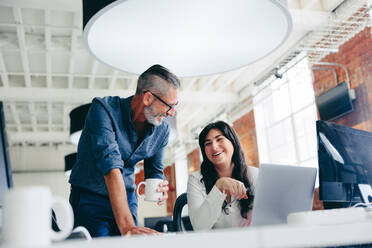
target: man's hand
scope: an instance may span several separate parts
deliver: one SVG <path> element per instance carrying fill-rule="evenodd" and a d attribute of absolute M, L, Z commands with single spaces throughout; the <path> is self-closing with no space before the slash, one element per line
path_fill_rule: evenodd
<path fill-rule="evenodd" d="M 158 189 L 155 191 L 159 192 L 163 192 L 162 197 L 159 198 L 157 204 L 159 205 L 163 205 L 166 201 L 168 198 L 168 193 L 167 193 L 169 190 L 168 184 L 169 184 L 167 180 L 164 180 L 164 181 L 160 183 Z"/>
<path fill-rule="evenodd" d="M 134 226 L 130 228 L 129 228 L 127 232 L 123 234 L 126 236 L 137 235 L 156 235 L 161 234 L 155 230 L 145 227 L 140 227 Z"/>

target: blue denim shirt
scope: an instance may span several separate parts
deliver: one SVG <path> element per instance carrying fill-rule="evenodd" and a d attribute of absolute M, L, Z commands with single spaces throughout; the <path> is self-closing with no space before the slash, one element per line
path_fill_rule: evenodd
<path fill-rule="evenodd" d="M 136 187 L 135 182 L 134 167 L 139 161 L 144 160 L 144 166 L 145 178 L 164 178 L 162 161 L 164 149 L 168 142 L 169 132 L 169 124 L 165 118 L 160 126 L 151 125 L 142 142 L 137 146 L 137 133 L 132 121 L 130 106 L 131 101 L 133 97 L 126 98 L 114 97 L 106 97 L 102 98 L 94 98 L 91 106 L 86 118 L 85 125 L 80 138 L 78 146 L 77 162 L 73 167 L 69 181 L 72 186 L 76 186 L 103 195 L 108 195 L 108 193 L 104 179 L 104 175 L 108 174 L 113 168 L 119 168 L 122 172 L 127 192 L 132 194 Z M 132 202 L 128 202 L 130 206 Z"/>

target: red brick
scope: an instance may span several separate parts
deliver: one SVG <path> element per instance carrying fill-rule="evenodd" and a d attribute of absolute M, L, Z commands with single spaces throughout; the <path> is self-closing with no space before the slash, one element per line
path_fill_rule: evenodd
<path fill-rule="evenodd" d="M 199 148 L 197 148 L 192 151 L 192 152 L 187 155 L 188 166 L 188 170 L 191 172 L 194 171 L 198 171 L 200 168 L 201 160 L 200 155 Z"/>
<path fill-rule="evenodd" d="M 372 39 L 370 26 L 356 35 L 344 44 L 339 47 L 339 52 L 331 54 L 325 57 L 322 61 L 338 63 L 346 66 L 350 75 L 351 85 L 352 89 L 357 87 L 365 90 L 364 102 L 359 106 L 358 113 L 354 112 L 347 116 L 355 118 L 356 117 L 362 122 L 356 123 L 348 121 L 348 117 L 346 116 L 334 121 L 335 122 L 341 124 L 354 123 L 354 127 L 369 131 L 372 127 L 372 121 L 370 117 L 368 120 L 363 120 L 366 118 L 360 118 L 361 116 L 366 117 L 366 113 L 370 113 L 368 116 L 372 116 L 372 96 L 370 92 L 372 91 Z M 326 73 L 318 71 L 314 71 L 314 82 L 313 86 L 316 95 L 318 95 L 326 90 L 330 88 L 333 77 L 332 73 Z M 340 82 L 346 79 L 345 72 L 340 68 L 336 68 L 336 72 Z"/>

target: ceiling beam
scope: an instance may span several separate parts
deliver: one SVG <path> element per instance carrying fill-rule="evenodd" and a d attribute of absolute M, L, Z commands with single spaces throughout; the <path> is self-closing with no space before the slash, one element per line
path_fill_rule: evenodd
<path fill-rule="evenodd" d="M 219 75 L 212 76 L 208 78 L 206 83 L 202 84 L 202 86 L 200 88 L 201 91 L 205 91 L 205 90 L 210 88 L 210 87 L 217 79 L 220 75 L 218 74 Z"/>
<path fill-rule="evenodd" d="M 85 89 L 64 89 L 42 88 L 7 88 L 0 91 L 0 99 L 4 101 L 41 101 L 54 102 L 77 103 L 87 103 L 91 101 L 95 96 L 118 95 L 124 97 L 131 96 L 132 92 L 124 90 L 117 90 L 113 91 L 105 90 L 97 90 L 93 89 L 89 90 Z"/>
<path fill-rule="evenodd" d="M 47 102 L 47 108 L 48 124 L 48 129 L 50 133 L 52 129 L 52 110 L 51 103 L 49 102 Z"/>
<path fill-rule="evenodd" d="M 54 102 L 77 103 L 83 103 L 90 102 L 95 97 L 100 97 L 112 95 L 118 95 L 122 97 L 128 97 L 135 93 L 131 90 L 107 90 L 93 89 L 89 90 L 83 89 L 66 89 L 44 88 L 5 88 L 0 91 L 0 100 L 7 101 L 43 101 Z M 237 103 L 239 98 L 237 94 L 233 93 L 217 92 L 207 92 L 209 93 L 194 91 L 181 91 L 179 94 L 179 101 L 181 102 L 197 104 L 200 103 L 216 103 L 220 104 Z"/>
<path fill-rule="evenodd" d="M 242 68 L 238 70 L 231 73 L 230 72 L 227 80 L 223 80 L 222 85 L 216 90 L 220 92 L 221 92 L 227 89 L 233 82 L 239 78 L 244 70 L 244 68 Z"/>
<path fill-rule="evenodd" d="M 131 90 L 136 91 L 137 83 L 138 78 L 136 77 L 135 77 L 131 79 L 128 89 Z"/>
<path fill-rule="evenodd" d="M 68 142 L 69 140 L 69 133 L 67 132 L 17 132 L 15 133 L 10 133 L 8 134 L 10 143 L 27 142 Z"/>
<path fill-rule="evenodd" d="M 204 110 L 205 112 L 205 109 L 203 108 L 199 108 L 195 110 L 194 110 L 189 114 L 187 115 L 185 119 L 182 120 L 183 125 L 185 126 L 196 117 L 201 115 Z M 215 75 L 208 78 L 206 83 L 202 84 L 201 88 L 200 89 L 199 88 L 200 92 L 207 90 L 220 76 L 219 74 L 217 75 Z M 205 92 L 204 94 L 206 94 Z M 209 92 L 208 93 L 209 95 Z"/>
<path fill-rule="evenodd" d="M 208 92 L 208 93 L 197 91 L 181 91 L 179 95 L 179 101 L 181 102 L 197 104 L 202 103 L 208 103 L 212 104 L 215 103 L 220 104 L 224 104 L 237 103 L 238 101 L 238 95 L 234 93 L 218 92 Z"/>
<path fill-rule="evenodd" d="M 115 85 L 116 79 L 117 81 L 118 71 L 116 70 L 114 70 L 110 79 L 109 80 L 109 90 L 113 90 Z"/>
<path fill-rule="evenodd" d="M 184 83 L 183 88 L 185 91 L 186 91 L 191 89 L 194 84 L 198 79 L 198 77 L 194 77 L 196 78 L 193 78 L 189 80 L 184 80 L 183 85 Z"/>
<path fill-rule="evenodd" d="M 0 62 L 1 78 L 3 86 L 4 87 L 9 87 L 9 79 L 7 71 L 5 66 L 4 59 L 2 52 L 0 50 Z"/>
<path fill-rule="evenodd" d="M 206 111 L 205 110 L 204 108 L 199 108 L 203 110 L 197 110 L 193 111 L 189 114 L 187 114 L 187 116 L 183 119 L 182 119 L 181 123 L 185 126 L 192 120 L 196 117 L 200 115 L 202 111 Z"/>
<path fill-rule="evenodd" d="M 303 9 L 309 10 L 313 8 L 317 2 L 318 3 L 319 3 L 318 0 L 308 0 L 303 7 Z"/>
<path fill-rule="evenodd" d="M 9 103 L 10 105 L 11 114 L 12 114 L 14 121 L 16 125 L 16 129 L 18 133 L 21 129 L 20 127 L 21 125 L 20 120 L 18 115 L 18 111 L 17 110 L 14 102 Z"/>
<path fill-rule="evenodd" d="M 75 29 L 73 29 L 71 34 L 70 47 L 69 65 L 68 78 L 68 88 L 71 89 L 73 88 L 73 83 L 74 77 L 73 75 L 75 62 L 74 61 L 74 51 L 76 50 L 77 46 L 77 36 L 78 36 L 80 32 Z M 74 13 L 73 18 L 73 23 L 74 27 L 77 27 L 80 20 L 79 21 L 79 17 L 77 13 Z"/>
<path fill-rule="evenodd" d="M 12 7 L 38 9 L 60 10 L 73 12 L 78 11 L 82 9 L 82 1 L 70 0 L 52 0 L 54 1 L 46 0 L 1 0 L 1 5 L 3 6 Z"/>
<path fill-rule="evenodd" d="M 53 73 L 53 76 L 60 77 L 67 77 L 71 75 L 74 77 L 87 78 L 88 78 L 92 75 L 91 74 L 73 73 L 72 74 L 68 73 Z M 122 79 L 133 79 L 134 81 L 134 86 L 136 86 L 136 82 L 137 77 L 134 75 L 119 75 L 121 76 L 117 76 L 117 78 Z M 47 77 L 47 73 L 43 72 L 32 72 L 34 73 L 29 73 L 30 76 L 34 76 L 36 77 L 43 76 Z M 104 74 L 97 74 L 96 73 L 95 78 L 104 78 L 109 79 L 113 76 L 112 75 Z M 9 75 L 16 76 L 23 76 L 26 74 L 23 72 L 9 72 L 8 70 L 7 74 Z"/>
<path fill-rule="evenodd" d="M 328 22 L 330 14 L 326 12 L 322 11 L 307 10 L 299 9 L 291 9 L 290 12 L 292 17 L 293 25 L 293 29 L 297 31 L 303 30 L 304 31 L 311 31 L 323 26 Z"/>
<path fill-rule="evenodd" d="M 46 63 L 46 72 L 47 76 L 46 77 L 47 87 L 50 88 L 52 87 L 52 78 L 51 73 L 52 75 L 52 71 L 51 52 L 50 54 L 51 48 L 51 32 L 50 28 L 48 28 L 49 23 L 50 25 L 50 12 L 49 10 L 45 10 L 44 19 L 45 17 L 45 38 L 44 36 L 45 42 L 45 47 L 46 51 L 45 55 Z"/>
<path fill-rule="evenodd" d="M 33 133 L 34 132 L 36 132 L 37 121 L 36 118 L 35 103 L 34 102 L 30 102 L 28 105 L 29 107 L 30 115 L 32 126 Z"/>
<path fill-rule="evenodd" d="M 12 27 L 17 28 L 15 27 L 20 26 L 31 29 L 43 29 L 47 27 L 48 28 L 60 30 L 70 30 L 75 29 L 79 31 L 81 31 L 81 27 L 63 26 L 59 25 L 47 24 L 38 24 L 22 23 L 18 23 L 2 22 L 1 24 L 0 22 L 0 27 Z"/>
<path fill-rule="evenodd" d="M 97 70 L 98 64 L 97 60 L 95 59 L 93 59 L 91 71 L 91 73 L 89 77 L 88 84 L 88 89 L 93 89 L 94 85 L 95 75 Z"/>
<path fill-rule="evenodd" d="M 67 104 L 63 104 L 63 122 L 64 132 L 68 132 L 69 120 L 70 119 L 69 116 L 69 107 L 68 109 Z"/>
<path fill-rule="evenodd" d="M 25 36 L 25 31 L 23 27 L 24 26 L 17 26 L 16 30 L 17 30 L 18 45 L 19 45 L 21 56 L 22 63 L 24 72 L 25 84 L 26 87 L 31 87 L 31 82 L 29 62 L 28 58 L 27 51 Z M 15 20 L 16 23 L 23 23 L 21 12 L 21 8 L 16 7 L 14 8 L 13 9 L 13 13 Z"/>

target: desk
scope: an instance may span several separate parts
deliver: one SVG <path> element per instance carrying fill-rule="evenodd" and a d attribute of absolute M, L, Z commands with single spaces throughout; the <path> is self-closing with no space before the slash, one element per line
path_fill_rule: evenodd
<path fill-rule="evenodd" d="M 166 248 L 195 248 L 199 247 L 218 248 L 246 247 L 253 248 L 257 247 L 261 248 L 272 247 L 276 248 L 305 247 L 321 247 L 343 245 L 372 243 L 372 222 L 365 222 L 361 223 L 321 226 L 307 226 L 283 225 L 260 227 L 253 227 L 241 229 L 229 229 L 204 232 L 196 232 L 171 234 L 160 236 L 144 236 L 124 237 L 102 238 L 95 239 L 90 242 L 84 241 L 67 241 L 52 245 L 51 248 L 100 248 L 104 247 L 117 248 L 128 248 L 132 247 L 139 248 L 153 248 L 157 247 Z"/>

